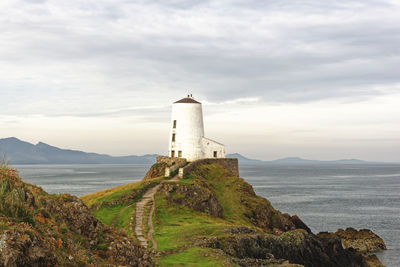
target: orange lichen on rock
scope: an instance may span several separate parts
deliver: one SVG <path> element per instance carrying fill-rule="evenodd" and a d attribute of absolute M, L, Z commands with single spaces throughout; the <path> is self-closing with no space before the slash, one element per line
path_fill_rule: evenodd
<path fill-rule="evenodd" d="M 62 245 L 62 241 L 60 237 L 58 238 L 57 239 L 57 246 L 60 248 Z"/>

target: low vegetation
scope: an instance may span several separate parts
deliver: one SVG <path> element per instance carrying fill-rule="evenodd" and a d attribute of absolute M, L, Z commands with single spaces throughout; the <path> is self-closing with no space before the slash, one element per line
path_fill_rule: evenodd
<path fill-rule="evenodd" d="M 343 249 L 339 234 L 314 235 L 298 217 L 282 213 L 272 207 L 269 201 L 256 195 L 250 185 L 217 163 L 206 163 L 196 167 L 181 180 L 175 181 L 163 176 L 165 164 L 154 164 L 142 181 L 113 188 L 94 193 L 78 198 L 67 194 L 55 195 L 48 194 L 39 187 L 22 182 L 16 171 L 0 164 L 0 265 L 33 266 L 39 265 L 80 266 L 107 266 L 112 265 L 135 266 L 151 266 L 155 263 L 159 266 L 301 266 L 288 264 L 288 261 L 309 266 L 369 266 L 367 260 L 374 262 L 375 266 L 380 266 L 376 257 L 362 254 L 353 249 Z M 157 185 L 158 190 L 154 197 L 155 208 L 152 220 L 154 227 L 153 236 L 157 244 L 157 251 L 151 259 L 149 251 L 153 249 L 150 243 L 147 250 L 138 245 L 134 232 L 136 204 L 148 190 Z M 151 206 L 147 205 L 144 211 L 144 237 L 148 232 L 147 221 Z M 363 231 L 363 236 L 369 233 Z M 352 238 L 351 231 L 347 231 Z"/>
<path fill-rule="evenodd" d="M 134 240 L 130 239 L 123 233 L 106 227 L 93 216 L 83 202 L 76 197 L 65 194 L 48 194 L 39 187 L 25 183 L 19 178 L 17 171 L 2 164 L 0 170 L 0 266 L 87 266 L 91 264 L 98 266 L 106 266 L 111 264 L 126 265 L 135 265 L 140 261 L 146 266 L 151 266 L 152 262 L 144 249 L 135 244 Z M 119 211 L 121 219 L 130 216 L 131 210 L 123 209 Z M 123 223 L 125 219 L 112 221 L 121 228 L 127 227 Z"/>

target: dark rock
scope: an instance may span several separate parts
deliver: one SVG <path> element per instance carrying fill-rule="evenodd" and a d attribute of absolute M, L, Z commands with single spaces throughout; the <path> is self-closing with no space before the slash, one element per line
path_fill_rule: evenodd
<path fill-rule="evenodd" d="M 289 216 L 292 222 L 298 230 L 299 229 L 303 229 L 307 231 L 309 233 L 311 233 L 311 229 L 296 215 L 291 216 L 287 214 L 282 214 L 285 215 Z"/>
<path fill-rule="evenodd" d="M 163 177 L 165 174 L 165 168 L 169 165 L 165 162 L 158 162 L 154 164 L 153 164 L 148 171 L 143 179 L 143 180 L 154 179 L 152 178 Z"/>
<path fill-rule="evenodd" d="M 340 229 L 337 232 L 333 233 L 338 236 L 341 240 L 342 246 L 345 248 L 353 248 L 361 252 L 375 252 L 383 250 L 386 250 L 386 246 L 382 238 L 381 238 L 370 230 L 364 229 L 358 231 L 353 228 L 347 228 L 346 230 Z"/>
<path fill-rule="evenodd" d="M 103 233 L 105 226 L 94 217 L 86 205 L 78 198 L 74 196 L 64 194 L 56 199 L 48 199 L 48 208 L 51 213 L 58 216 L 61 220 L 65 222 L 69 228 L 77 233 L 87 237 L 89 242 L 93 244 L 97 244 L 97 239 L 98 233 Z"/>
<path fill-rule="evenodd" d="M 292 263 L 301 264 L 305 266 L 315 267 L 320 266 L 329 267 L 338 266 L 367 266 L 364 257 L 359 253 L 352 249 L 345 249 L 342 247 L 339 239 L 323 239 L 321 240 L 314 235 L 308 233 L 303 229 L 285 232 L 280 236 L 276 236 L 268 234 L 264 234 L 241 236 L 235 235 L 220 237 L 210 241 L 208 246 L 212 248 L 221 249 L 226 253 L 231 256 L 242 259 L 248 258 L 259 259 L 269 259 L 271 254 L 277 259 L 285 259 Z"/>
<path fill-rule="evenodd" d="M 33 228 L 23 223 L 19 229 L 14 229 L 0 233 L 0 266 L 8 266 L 12 267 L 23 266 L 53 266 L 57 264 L 57 258 L 53 255 L 52 251 L 54 248 L 54 244 L 44 241 L 39 234 Z"/>
<path fill-rule="evenodd" d="M 65 194 L 59 195 L 49 195 L 40 188 L 23 182 L 16 172 L 0 165 L 0 266 L 88 266 L 92 264 L 99 266 L 121 265 L 126 266 L 155 266 L 146 249 L 142 247 L 123 233 L 112 229 L 99 222 L 90 212 L 87 206 L 77 197 Z M 118 251 L 113 245 L 117 243 Z"/>
<path fill-rule="evenodd" d="M 243 226 L 237 226 L 239 227 L 230 228 L 228 232 L 231 234 L 255 234 L 257 233 L 254 229 Z"/>
<path fill-rule="evenodd" d="M 206 188 L 195 184 L 191 185 L 186 185 L 178 184 L 174 185 L 166 183 L 161 186 L 160 191 L 166 195 L 167 200 L 194 210 L 207 213 L 212 216 L 222 218 L 223 211 L 222 207 L 215 196 Z"/>

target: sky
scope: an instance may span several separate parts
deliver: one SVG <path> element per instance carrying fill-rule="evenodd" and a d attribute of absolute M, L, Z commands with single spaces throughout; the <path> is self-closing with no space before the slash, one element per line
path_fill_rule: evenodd
<path fill-rule="evenodd" d="M 335 0 L 203 1 L 157 0 L 153 1 L 107 0 L 0 0 L 0 138 L 13 136 L 32 143 L 43 142 L 60 147 L 116 155 L 167 154 L 171 104 L 190 93 L 203 104 L 206 136 L 225 144 L 228 153 L 237 152 L 249 157 L 267 160 L 296 156 L 305 158 L 326 160 L 356 158 L 367 160 L 400 162 L 400 0 Z"/>

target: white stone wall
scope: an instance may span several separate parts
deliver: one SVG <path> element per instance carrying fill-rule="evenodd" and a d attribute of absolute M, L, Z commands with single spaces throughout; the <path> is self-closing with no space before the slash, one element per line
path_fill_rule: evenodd
<path fill-rule="evenodd" d="M 204 129 L 203 122 L 202 107 L 200 103 L 174 103 L 172 106 L 172 111 L 171 126 L 169 142 L 169 154 L 170 158 L 172 155 L 171 151 L 175 151 L 175 157 L 179 156 L 179 151 L 182 151 L 182 157 L 187 159 L 189 161 L 197 160 L 203 157 L 202 148 L 202 138 L 204 135 Z M 176 128 L 173 128 L 174 120 L 176 120 Z M 172 141 L 173 134 L 175 134 L 175 142 Z"/>
<path fill-rule="evenodd" d="M 224 145 L 210 139 L 202 137 L 203 154 L 203 158 L 221 158 L 225 158 L 225 147 Z M 215 157 L 214 152 L 216 152 L 216 157 Z"/>

